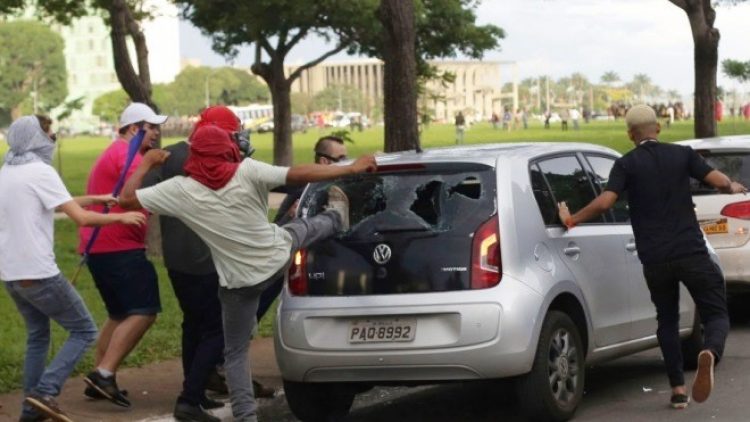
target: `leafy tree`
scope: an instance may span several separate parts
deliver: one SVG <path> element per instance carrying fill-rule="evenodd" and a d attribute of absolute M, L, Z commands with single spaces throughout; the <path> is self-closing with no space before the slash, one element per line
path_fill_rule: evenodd
<path fill-rule="evenodd" d="M 600 79 L 602 83 L 606 85 L 611 87 L 615 84 L 621 80 L 619 76 L 616 72 L 612 71 L 607 71 L 602 75 Z"/>
<path fill-rule="evenodd" d="M 38 111 L 46 113 L 63 102 L 67 94 L 67 75 L 63 53 L 64 43 L 61 37 L 39 22 L 23 21 L 0 22 L 0 44 L 2 48 L 0 55 L 0 109 L 10 114 L 11 119 L 16 119 L 23 113 Z M 35 101 L 37 110 L 34 110 Z"/>
<path fill-rule="evenodd" d="M 306 116 L 314 111 L 315 111 L 315 105 L 313 97 L 306 93 L 300 92 L 296 92 L 291 94 L 291 109 L 293 114 L 298 114 Z"/>
<path fill-rule="evenodd" d="M 730 78 L 735 80 L 741 83 L 747 82 L 750 78 L 750 61 L 745 62 L 729 59 L 727 59 L 722 62 L 722 69 L 724 74 Z"/>
<path fill-rule="evenodd" d="M 643 73 L 634 75 L 633 80 L 626 86 L 636 94 L 639 101 L 644 102 L 646 101 L 646 97 L 652 92 L 654 86 L 649 76 Z"/>
<path fill-rule="evenodd" d="M 688 18 L 691 28 L 694 44 L 695 90 L 694 96 L 695 124 L 695 138 L 710 137 L 716 136 L 716 122 L 714 116 L 714 106 L 717 95 L 716 81 L 718 62 L 718 46 L 720 38 L 720 31 L 714 27 L 716 15 L 714 8 L 714 3 L 737 4 L 746 0 L 668 0 L 684 11 Z"/>
<path fill-rule="evenodd" d="M 352 111 L 360 111 L 364 110 L 365 100 L 360 90 L 351 85 L 341 84 L 334 84 L 328 86 L 323 90 L 314 95 L 313 100 L 313 107 L 317 110 L 335 110 L 351 112 Z"/>
<path fill-rule="evenodd" d="M 184 7 L 183 14 L 213 39 L 215 49 L 222 54 L 237 54 L 237 47 L 243 44 L 252 44 L 255 48 L 254 65 L 250 68 L 268 84 L 274 106 L 274 162 L 278 164 L 292 163 L 291 132 L 291 84 L 303 71 L 344 50 L 384 59 L 384 35 L 382 23 L 375 16 L 380 0 L 323 0 L 311 2 L 304 0 L 249 0 L 245 1 L 223 0 L 174 0 Z M 420 74 L 428 67 L 423 59 L 454 56 L 459 53 L 472 57 L 481 57 L 483 52 L 496 47 L 503 34 L 501 29 L 491 25 L 479 27 L 474 24 L 476 0 L 414 0 L 417 37 L 416 56 L 419 60 L 418 69 Z M 284 62 L 290 50 L 306 37 L 315 33 L 330 42 L 329 50 L 286 74 L 284 68 Z M 411 131 L 416 135 L 416 120 L 403 126 Z M 416 111 L 415 95 L 412 107 Z"/>
<path fill-rule="evenodd" d="M 102 11 L 106 23 L 110 26 L 114 65 L 119 82 L 132 100 L 145 103 L 158 110 L 157 106 L 152 100 L 152 89 L 148 59 L 148 51 L 144 34 L 139 23 L 150 16 L 150 11 L 146 8 L 144 0 L 0 0 L 0 14 L 17 13 L 32 5 L 42 17 L 48 18 L 64 25 L 68 24 L 75 18 Z M 134 68 L 129 51 L 129 41 L 132 42 L 136 55 L 138 71 Z"/>

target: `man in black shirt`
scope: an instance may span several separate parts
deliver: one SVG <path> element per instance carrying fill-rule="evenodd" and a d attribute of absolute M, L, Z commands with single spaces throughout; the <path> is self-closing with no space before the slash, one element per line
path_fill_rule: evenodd
<path fill-rule="evenodd" d="M 328 135 L 320 138 L 316 143 L 314 147 L 315 159 L 315 163 L 327 165 L 334 164 L 347 158 L 347 149 L 342 138 L 332 135 Z M 284 225 L 295 217 L 299 200 L 306 186 L 307 185 L 284 186 L 274 191 L 276 192 L 287 193 L 280 206 L 274 219 L 274 223 L 280 226 Z M 284 276 L 280 277 L 264 290 L 260 298 L 258 309 L 256 315 L 257 320 L 259 323 L 283 288 Z"/>
<path fill-rule="evenodd" d="M 658 142 L 660 127 L 655 112 L 648 106 L 642 105 L 631 108 L 626 115 L 628 134 L 636 147 L 615 162 L 610 174 L 606 189 L 588 205 L 571 216 L 564 201 L 558 204 L 560 220 L 570 229 L 609 210 L 621 195 L 626 191 L 631 220 L 639 257 L 657 314 L 657 335 L 672 389 L 671 406 L 684 409 L 689 401 L 684 383 L 683 362 L 679 333 L 679 281 L 685 284 L 697 306 L 705 331 L 705 345 L 698 357 L 698 368 L 692 391 L 693 399 L 700 403 L 707 399 L 713 386 L 713 366 L 721 357 L 729 327 L 724 280 L 720 269 L 709 257 L 704 238 L 695 214 L 690 189 L 690 177 L 700 180 L 724 193 L 734 194 L 748 192 L 744 186 L 731 180 L 724 174 L 712 168 L 692 148 Z"/>

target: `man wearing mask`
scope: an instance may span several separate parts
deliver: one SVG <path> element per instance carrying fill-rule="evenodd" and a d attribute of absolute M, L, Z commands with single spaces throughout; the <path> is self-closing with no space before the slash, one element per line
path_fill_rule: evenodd
<path fill-rule="evenodd" d="M 59 421 L 70 421 L 54 399 L 60 394 L 62 386 L 97 335 L 96 325 L 80 296 L 60 271 L 55 261 L 54 245 L 54 210 L 60 210 L 79 226 L 102 226 L 110 224 L 144 225 L 146 220 L 142 213 L 132 212 L 105 215 L 85 210 L 81 206 L 117 203 L 110 194 L 72 198 L 51 163 L 56 139 L 50 128 L 52 121 L 45 116 L 24 116 L 11 124 L 8 133 L 9 150 L 0 169 L 0 271 L 0 278 L 24 320 L 27 330 L 26 352 L 23 377 L 24 401 L 20 422 L 37 422 L 52 418 Z M 45 368 L 50 345 L 50 320 L 55 321 L 67 331 L 69 336 Z"/>

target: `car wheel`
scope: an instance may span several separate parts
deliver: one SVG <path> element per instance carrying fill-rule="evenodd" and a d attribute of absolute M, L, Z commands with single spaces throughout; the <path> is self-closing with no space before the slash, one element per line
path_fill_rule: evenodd
<path fill-rule="evenodd" d="M 693 330 L 690 336 L 682 340 L 683 369 L 688 370 L 693 370 L 697 369 L 698 361 L 698 355 L 703 348 L 703 327 L 699 316 L 696 309 L 694 319 Z"/>
<path fill-rule="evenodd" d="M 293 414 L 303 422 L 325 422 L 340 419 L 348 414 L 356 394 L 354 389 L 345 384 L 325 383 L 305 383 L 283 380 L 284 389 L 287 402 Z"/>
<path fill-rule="evenodd" d="M 521 378 L 518 383 L 519 404 L 532 421 L 566 421 L 572 417 L 582 398 L 585 374 L 585 367 L 583 346 L 578 329 L 569 316 L 561 312 L 552 310 L 548 313 L 543 324 L 531 372 Z"/>

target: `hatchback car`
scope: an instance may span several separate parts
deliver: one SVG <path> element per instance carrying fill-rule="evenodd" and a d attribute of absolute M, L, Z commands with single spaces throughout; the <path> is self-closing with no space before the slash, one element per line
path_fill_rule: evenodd
<path fill-rule="evenodd" d="M 726 279 L 728 291 L 733 294 L 742 293 L 750 293 L 750 267 L 746 266 L 750 252 L 750 197 L 743 194 L 722 194 L 712 187 L 695 180 L 692 185 L 693 198 L 699 222 L 706 236 L 718 255 Z M 708 164 L 746 186 L 750 186 L 750 135 L 700 139 L 677 142 L 697 150 L 706 160 Z"/>
<path fill-rule="evenodd" d="M 378 172 L 309 185 L 300 201 L 299 215 L 312 216 L 324 210 L 328 188 L 333 182 L 349 195 L 351 227 L 347 232 L 295 254 L 277 315 L 275 335 L 276 354 L 290 408 L 302 421 L 319 421 L 348 412 L 355 394 L 377 384 L 428 384 L 437 382 L 514 378 L 521 406 L 534 420 L 567 420 L 573 415 L 584 393 L 585 366 L 657 346 L 655 313 L 643 275 L 625 205 L 623 201 L 601 218 L 566 231 L 559 222 L 555 203 L 565 199 L 573 212 L 585 205 L 602 190 L 618 152 L 594 145 L 571 143 L 530 143 L 451 148 L 378 156 Z M 702 338 L 689 294 L 682 290 L 680 328 L 688 363 L 693 365 Z"/>

